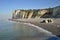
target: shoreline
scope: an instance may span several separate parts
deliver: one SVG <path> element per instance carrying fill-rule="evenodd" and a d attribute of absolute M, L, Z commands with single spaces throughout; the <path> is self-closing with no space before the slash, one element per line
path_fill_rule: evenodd
<path fill-rule="evenodd" d="M 17 22 L 26 23 L 31 23 L 32 24 L 40 27 L 51 32 L 55 35 L 60 35 L 60 22 L 59 24 L 60 20 L 60 19 L 54 19 L 53 17 L 54 23 L 40 23 L 41 21 L 45 19 L 50 19 L 48 18 L 42 18 L 40 19 L 9 19 L 9 20 Z"/>

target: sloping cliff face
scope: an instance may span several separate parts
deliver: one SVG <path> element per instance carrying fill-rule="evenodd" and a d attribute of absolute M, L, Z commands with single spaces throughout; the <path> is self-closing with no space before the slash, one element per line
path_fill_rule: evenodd
<path fill-rule="evenodd" d="M 53 17 L 56 18 L 60 18 L 60 6 L 56 6 L 58 7 L 54 7 L 53 13 Z"/>
<path fill-rule="evenodd" d="M 19 19 L 28 18 L 26 19 L 35 18 L 39 18 L 44 15 L 44 14 L 48 12 L 48 10 L 15 10 L 13 13 L 13 14 L 12 18 L 15 19 Z"/>

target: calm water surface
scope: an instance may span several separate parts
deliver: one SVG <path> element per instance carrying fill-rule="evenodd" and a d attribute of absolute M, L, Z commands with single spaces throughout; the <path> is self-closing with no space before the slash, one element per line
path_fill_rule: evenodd
<path fill-rule="evenodd" d="M 40 30 L 39 30 L 36 28 L 32 26 L 30 26 L 26 24 L 16 22 L 4 21 L 0 21 L 0 40 L 41 40 L 39 39 L 43 40 L 47 39 L 47 38 L 52 36 L 53 35 L 48 33 L 42 32 L 42 29 L 40 33 Z"/>

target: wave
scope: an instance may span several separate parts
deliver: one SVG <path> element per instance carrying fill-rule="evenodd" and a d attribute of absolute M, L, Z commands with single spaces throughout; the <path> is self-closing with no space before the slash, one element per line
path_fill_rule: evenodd
<path fill-rule="evenodd" d="M 49 31 L 40 27 L 30 23 L 22 23 L 20 24 L 24 24 L 37 28 L 39 30 L 41 31 L 39 32 L 43 32 L 49 34 L 53 36 L 55 36 L 57 35 L 53 35 L 52 32 Z"/>

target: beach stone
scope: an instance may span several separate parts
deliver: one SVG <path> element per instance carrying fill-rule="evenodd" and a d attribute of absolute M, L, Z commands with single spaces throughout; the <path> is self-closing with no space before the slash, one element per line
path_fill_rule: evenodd
<path fill-rule="evenodd" d="M 45 23 L 48 23 L 48 20 L 45 20 Z"/>
<path fill-rule="evenodd" d="M 48 23 L 48 21 L 46 20 L 44 20 L 40 23 Z"/>
<path fill-rule="evenodd" d="M 50 19 L 50 22 L 53 23 L 53 21 L 54 20 Z"/>
<path fill-rule="evenodd" d="M 51 22 L 52 24 L 53 22 L 52 18 L 51 20 L 50 18 Z"/>

